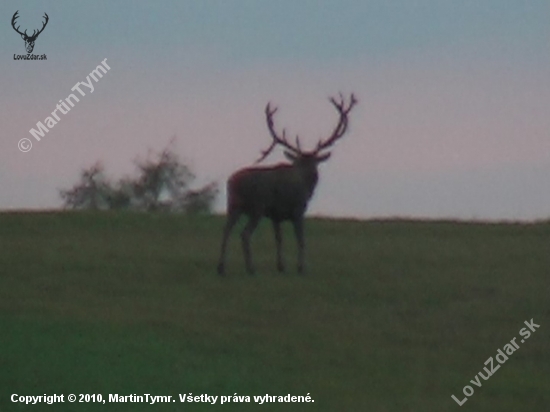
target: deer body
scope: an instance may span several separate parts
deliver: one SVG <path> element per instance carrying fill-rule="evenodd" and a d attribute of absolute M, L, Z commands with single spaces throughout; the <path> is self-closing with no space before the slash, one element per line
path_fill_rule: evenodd
<path fill-rule="evenodd" d="M 229 178 L 227 186 L 227 219 L 223 234 L 220 257 L 218 264 L 218 274 L 225 275 L 225 257 L 228 238 L 234 225 L 244 213 L 249 218 L 241 234 L 241 238 L 246 267 L 250 275 L 254 273 L 250 250 L 250 238 L 262 217 L 268 217 L 272 222 L 275 234 L 277 257 L 277 270 L 283 271 L 281 223 L 288 220 L 292 222 L 298 245 L 298 272 L 304 272 L 304 249 L 303 222 L 308 203 L 312 196 L 318 181 L 317 165 L 330 157 L 330 153 L 321 153 L 321 151 L 329 147 L 344 134 L 347 128 L 347 115 L 356 102 L 353 94 L 347 108 L 342 96 L 340 103 L 333 99 L 330 100 L 340 113 L 340 121 L 329 139 L 319 142 L 316 149 L 310 152 L 301 151 L 298 136 L 294 147 L 286 140 L 285 131 L 280 138 L 275 131 L 273 123 L 273 114 L 277 111 L 268 105 L 265 111 L 269 130 L 273 139 L 272 145 L 262 153 L 261 161 L 271 152 L 276 145 L 283 145 L 287 150 L 283 153 L 293 163 L 276 165 L 269 167 L 252 167 L 239 170 Z"/>
<path fill-rule="evenodd" d="M 232 175 L 228 181 L 228 212 L 236 210 L 249 216 L 259 214 L 273 220 L 280 221 L 291 220 L 297 216 L 304 214 L 308 203 L 313 194 L 318 178 L 317 169 L 307 170 L 291 164 L 280 164 L 271 167 L 261 168 L 249 168 L 241 170 Z"/>

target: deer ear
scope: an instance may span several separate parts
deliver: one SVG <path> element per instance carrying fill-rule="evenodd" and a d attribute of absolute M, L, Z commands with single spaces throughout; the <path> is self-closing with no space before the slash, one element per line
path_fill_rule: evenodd
<path fill-rule="evenodd" d="M 331 153 L 329 152 L 325 154 L 323 154 L 321 155 L 316 157 L 317 164 L 325 161 L 329 159 L 331 155 Z"/>
<path fill-rule="evenodd" d="M 284 151 L 284 154 L 287 159 L 293 162 L 296 161 L 297 158 L 296 155 L 291 152 L 287 151 Z"/>
<path fill-rule="evenodd" d="M 25 35 L 23 34 L 21 34 L 21 37 L 24 41 L 25 39 Z"/>

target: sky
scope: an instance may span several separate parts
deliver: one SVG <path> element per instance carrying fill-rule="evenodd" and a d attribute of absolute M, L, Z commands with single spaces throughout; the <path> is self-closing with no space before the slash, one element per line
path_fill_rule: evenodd
<path fill-rule="evenodd" d="M 355 0 L 314 0 L 94 1 L 5 1 L 0 4 L 0 88 L 1 149 L 0 154 L 0 210 L 60 208 L 59 190 L 74 185 L 81 170 L 100 160 L 113 179 L 133 173 L 135 159 L 163 149 L 176 136 L 175 150 L 199 177 L 197 184 L 215 180 L 223 187 L 233 171 L 253 164 L 270 142 L 263 110 L 268 101 L 278 106 L 276 125 L 301 136 L 302 145 L 312 149 L 319 139 L 328 136 L 339 118 L 327 98 L 340 93 L 357 95 L 359 102 L 350 115 L 350 130 L 333 148 L 331 160 L 320 166 L 320 181 L 309 209 L 311 215 L 365 218 L 446 218 L 492 220 L 546 220 L 550 215 L 550 8 L 548 0 Z M 64 99 L 105 59 L 110 69 L 39 142 L 28 131 L 51 114 L 60 99 Z M 26 54 L 23 41 L 9 24 L 18 9 L 21 28 L 40 28 L 44 11 L 49 15 L 48 25 L 36 40 L 34 55 L 47 54 L 47 61 L 14 60 L 14 55 Z M 17 144 L 25 137 L 32 142 L 32 150 L 23 154 Z M 280 150 L 265 161 L 265 165 L 284 161 Z M 225 191 L 221 192 L 216 210 L 225 211 Z"/>

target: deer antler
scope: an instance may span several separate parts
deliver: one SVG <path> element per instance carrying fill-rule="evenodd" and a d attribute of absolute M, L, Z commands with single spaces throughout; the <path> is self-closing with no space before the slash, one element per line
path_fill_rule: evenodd
<path fill-rule="evenodd" d="M 284 128 L 280 137 L 277 134 L 274 128 L 273 116 L 279 108 L 271 108 L 271 103 L 268 103 L 265 109 L 266 118 L 268 129 L 272 137 L 273 141 L 269 147 L 265 150 L 261 151 L 262 155 L 255 163 L 259 163 L 265 159 L 269 155 L 276 145 L 280 145 L 284 147 L 292 152 L 296 154 L 300 154 L 301 152 L 299 137 L 296 135 L 296 147 L 289 143 L 286 138 L 286 131 Z"/>
<path fill-rule="evenodd" d="M 33 30 L 33 34 L 29 37 L 26 29 L 25 32 L 21 32 L 19 29 L 20 26 L 15 27 L 16 21 L 18 19 L 19 15 L 17 10 L 16 12 L 13 16 L 11 21 L 13 29 L 18 33 L 23 36 L 27 39 L 32 40 L 36 38 L 43 31 L 47 24 L 49 20 L 49 16 L 45 12 L 44 15 L 45 20 L 43 23 L 43 27 L 39 30 Z"/>
<path fill-rule="evenodd" d="M 31 38 L 35 38 L 43 31 L 47 24 L 49 20 L 49 15 L 48 17 L 47 13 L 44 13 L 44 16 L 45 20 L 43 23 L 43 27 L 35 33 L 36 30 L 33 31 L 33 36 L 32 34 Z"/>
<path fill-rule="evenodd" d="M 12 18 L 12 19 L 11 23 L 14 30 L 18 33 L 23 36 L 27 36 L 26 31 L 24 33 L 18 30 L 20 26 L 15 27 L 16 21 L 19 16 L 18 15 L 18 11 L 16 11 Z"/>
<path fill-rule="evenodd" d="M 339 139 L 343 136 L 347 129 L 348 123 L 348 114 L 358 101 L 353 93 L 351 94 L 349 103 L 346 105 L 345 99 L 341 93 L 339 95 L 340 99 L 336 100 L 333 96 L 329 100 L 335 107 L 339 113 L 340 117 L 338 123 L 330 137 L 325 140 L 319 140 L 316 148 L 314 151 L 315 155 L 321 151 L 330 147 Z"/>

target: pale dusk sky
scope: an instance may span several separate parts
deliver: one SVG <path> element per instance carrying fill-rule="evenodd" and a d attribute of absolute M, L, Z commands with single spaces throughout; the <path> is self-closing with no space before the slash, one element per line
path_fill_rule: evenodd
<path fill-rule="evenodd" d="M 228 176 L 239 167 L 250 166 L 270 143 L 263 111 L 268 100 L 279 106 L 276 121 L 293 135 L 299 132 L 303 145 L 310 147 L 330 132 L 338 117 L 326 98 L 339 92 L 356 94 L 361 101 L 351 114 L 349 132 L 334 148 L 331 160 L 320 167 L 320 180 L 309 214 L 369 218 L 400 217 L 531 220 L 550 217 L 550 1 L 473 0 L 363 1 L 312 0 L 96 1 L 5 1 L 1 2 L 0 115 L 2 126 L 0 160 L 0 210 L 60 208 L 58 189 L 73 185 L 80 170 L 100 159 L 113 179 L 133 172 L 133 160 L 151 150 L 162 150 L 175 134 L 177 153 L 193 167 L 200 181 L 218 180 L 223 187 Z M 105 57 L 111 69 L 38 143 L 28 132 L 50 114 L 76 83 L 83 80 Z M 14 61 L 13 54 L 26 54 L 23 41 L 9 24 L 16 9 L 19 13 L 18 25 L 30 32 L 40 27 L 44 11 L 49 15 L 48 25 L 36 40 L 34 55 L 47 54 L 47 61 Z M 17 150 L 21 138 L 30 138 L 34 146 L 27 154 Z M 280 153 L 268 157 L 266 164 L 282 161 Z M 225 192 L 220 195 L 218 210 L 224 211 Z"/>

